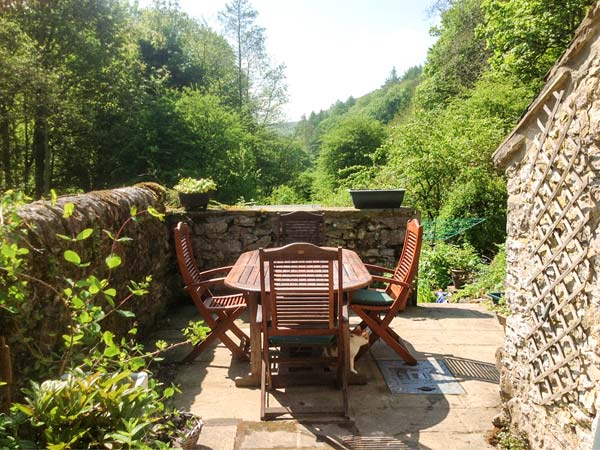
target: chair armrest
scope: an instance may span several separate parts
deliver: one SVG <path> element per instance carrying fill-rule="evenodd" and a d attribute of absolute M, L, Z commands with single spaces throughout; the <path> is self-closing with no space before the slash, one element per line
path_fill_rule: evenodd
<path fill-rule="evenodd" d="M 409 289 L 413 289 L 413 285 L 406 283 L 402 281 L 396 280 L 392 278 L 388 278 L 379 276 L 372 276 L 372 279 L 375 283 L 375 281 L 384 283 L 388 284 L 392 284 L 402 286 Z"/>
<path fill-rule="evenodd" d="M 381 266 L 369 264 L 364 264 L 364 265 L 369 271 L 377 272 L 390 273 L 392 274 L 396 271 L 393 269 L 391 269 Z"/>
<path fill-rule="evenodd" d="M 190 284 L 185 287 L 185 290 L 188 291 L 193 289 L 196 290 L 201 287 L 209 287 L 214 285 L 223 283 L 225 279 L 226 278 L 222 277 L 220 278 L 216 278 L 205 280 L 202 281 L 198 283 L 194 283 Z"/>
<path fill-rule="evenodd" d="M 225 266 L 227 267 L 223 267 L 212 269 L 205 271 L 201 272 L 200 275 L 202 277 L 210 277 L 216 274 L 223 272 L 229 272 L 232 268 L 234 266 Z"/>
<path fill-rule="evenodd" d="M 212 286 L 217 284 L 221 284 L 225 281 L 225 277 L 219 277 L 221 278 L 216 278 L 200 281 L 202 282 L 195 284 L 199 287 L 207 287 Z"/>

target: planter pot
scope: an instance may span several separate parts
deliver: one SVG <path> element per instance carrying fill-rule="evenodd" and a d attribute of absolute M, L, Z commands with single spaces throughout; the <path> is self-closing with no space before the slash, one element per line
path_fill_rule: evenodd
<path fill-rule="evenodd" d="M 470 272 L 466 270 L 458 269 L 451 269 L 451 278 L 454 285 L 456 289 L 460 289 L 469 281 L 470 277 Z"/>
<path fill-rule="evenodd" d="M 362 209 L 399 208 L 402 203 L 405 191 L 404 189 L 383 189 L 379 190 L 375 189 L 365 190 L 356 190 L 348 189 L 350 194 L 355 208 Z"/>
<path fill-rule="evenodd" d="M 498 312 L 496 312 L 496 317 L 498 321 L 502 326 L 505 331 L 506 328 L 506 323 L 507 317 L 505 314 Z"/>
<path fill-rule="evenodd" d="M 208 205 L 209 200 L 214 192 L 210 192 L 200 193 L 178 193 L 180 202 L 183 207 L 187 209 L 197 209 L 206 210 Z"/>
<path fill-rule="evenodd" d="M 196 448 L 196 444 L 202 428 L 203 426 L 203 422 L 200 417 L 194 415 L 194 414 L 184 412 L 179 414 L 178 419 L 172 419 L 176 424 L 181 426 L 180 431 L 180 435 L 172 440 L 171 445 L 175 448 L 180 448 L 186 450 Z"/>

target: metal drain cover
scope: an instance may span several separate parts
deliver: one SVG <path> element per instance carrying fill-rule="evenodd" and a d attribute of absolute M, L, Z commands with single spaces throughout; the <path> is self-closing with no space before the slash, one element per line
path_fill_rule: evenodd
<path fill-rule="evenodd" d="M 395 394 L 464 394 L 465 392 L 461 386 L 448 369 L 443 360 L 437 360 L 434 358 L 428 358 L 425 360 L 419 360 L 416 366 L 409 366 L 404 361 L 396 359 L 392 360 L 381 359 L 377 361 L 378 365 L 391 392 Z"/>

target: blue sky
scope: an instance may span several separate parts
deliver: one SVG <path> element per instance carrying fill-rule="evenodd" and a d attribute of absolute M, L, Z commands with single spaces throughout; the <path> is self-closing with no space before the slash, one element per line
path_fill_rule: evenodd
<path fill-rule="evenodd" d="M 428 34 L 430 27 L 435 24 L 435 18 L 430 18 L 426 10 L 431 1 L 394 0 L 251 0 L 251 4 L 259 13 L 257 23 L 266 29 L 267 38 L 266 45 L 267 51 L 275 62 L 286 64 L 289 104 L 284 108 L 289 120 L 298 120 L 304 114 L 327 108 L 337 100 L 345 100 L 350 96 L 359 97 L 379 87 L 385 80 L 394 65 L 400 76 L 408 67 L 424 63 L 428 49 L 436 40 Z M 193 17 L 204 20 L 216 31 L 222 30 L 216 14 L 225 7 L 227 0 L 179 0 L 181 9 Z M 151 0 L 140 0 L 141 6 L 149 4 Z"/>

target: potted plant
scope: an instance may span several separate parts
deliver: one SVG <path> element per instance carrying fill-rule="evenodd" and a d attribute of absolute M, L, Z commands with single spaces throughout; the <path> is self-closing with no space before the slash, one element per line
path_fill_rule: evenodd
<path fill-rule="evenodd" d="M 348 189 L 350 194 L 355 208 L 360 209 L 398 208 L 401 206 L 405 191 L 404 189 L 362 189 L 358 190 L 354 189 Z"/>
<path fill-rule="evenodd" d="M 180 179 L 177 185 L 174 186 L 174 190 L 178 192 L 180 203 L 187 209 L 201 209 L 206 210 L 210 198 L 217 187 L 217 184 L 210 178 L 204 178 L 196 179 L 188 177 Z"/>
<path fill-rule="evenodd" d="M 454 247 L 454 251 L 448 254 L 448 262 L 450 269 L 450 275 L 453 283 L 456 289 L 461 289 L 464 285 L 470 281 L 473 273 L 477 272 L 480 266 L 480 259 L 473 247 L 467 244 Z"/>

